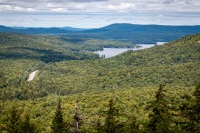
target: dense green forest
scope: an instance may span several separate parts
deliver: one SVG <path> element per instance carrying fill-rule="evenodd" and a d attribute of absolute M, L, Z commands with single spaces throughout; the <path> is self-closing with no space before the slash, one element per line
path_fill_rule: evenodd
<path fill-rule="evenodd" d="M 200 34 L 188 36 L 182 38 L 163 45 L 137 51 L 129 51 L 115 57 L 107 59 L 99 58 L 91 53 L 80 51 L 75 47 L 84 44 L 92 44 L 88 47 L 97 45 L 101 47 L 109 44 L 114 47 L 121 43 L 110 40 L 97 40 L 93 39 L 89 40 L 75 39 L 57 36 L 26 35 L 20 34 L 1 33 L 0 46 L 1 46 L 0 59 L 1 66 L 0 71 L 0 97 L 1 101 L 0 106 L 0 132 L 42 132 L 46 133 L 51 132 L 94 132 L 105 133 L 122 132 L 126 133 L 145 132 L 172 132 L 176 133 L 189 132 L 199 132 L 200 122 L 199 86 L 200 72 Z M 28 74 L 35 70 L 39 70 L 32 81 L 26 81 Z M 71 59 L 67 58 L 56 60 L 58 53 L 65 57 L 69 54 L 76 58 Z M 79 127 L 75 126 L 78 121 Z M 48 50 L 50 53 L 43 52 Z M 124 45 L 128 46 L 126 42 Z M 47 59 L 54 58 L 51 60 Z"/>
<path fill-rule="evenodd" d="M 101 50 L 105 47 L 106 48 L 133 48 L 137 46 L 133 44 L 126 42 L 121 42 L 113 40 L 109 40 L 87 39 L 74 39 L 67 37 L 58 36 L 32 35 L 21 34 L 5 33 L 0 33 L 0 38 L 1 36 L 0 43 L 0 58 L 3 59 L 33 59 L 40 60 L 44 62 L 57 62 L 65 60 L 74 60 L 93 59 L 98 58 L 98 55 L 91 53 L 87 51 L 94 51 Z"/>

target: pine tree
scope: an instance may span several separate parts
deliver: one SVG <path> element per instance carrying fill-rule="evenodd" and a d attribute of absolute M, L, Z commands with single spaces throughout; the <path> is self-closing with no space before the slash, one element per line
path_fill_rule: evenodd
<path fill-rule="evenodd" d="M 139 132 L 139 126 L 137 122 L 137 119 L 135 115 L 133 115 L 129 121 L 129 126 L 131 126 L 127 129 L 131 131 L 127 131 L 131 133 L 135 133 Z"/>
<path fill-rule="evenodd" d="M 102 133 L 103 132 L 102 129 L 101 123 L 99 119 L 98 119 L 95 125 L 95 129 L 97 133 Z"/>
<path fill-rule="evenodd" d="M 30 114 L 28 113 L 24 115 L 26 116 L 25 117 L 23 121 L 21 122 L 20 127 L 20 133 L 35 133 L 36 132 L 36 128 L 35 127 L 30 121 Z"/>
<path fill-rule="evenodd" d="M 21 111 L 17 109 L 15 105 L 13 105 L 9 111 L 6 117 L 5 121 L 3 125 L 1 125 L 2 130 L 7 132 L 10 133 L 20 133 L 19 129 L 21 114 L 22 112 Z"/>
<path fill-rule="evenodd" d="M 104 131 L 107 133 L 117 133 L 119 130 L 120 126 L 118 122 L 115 118 L 115 116 L 119 114 L 119 111 L 116 109 L 113 99 L 110 99 L 108 107 L 108 110 L 106 112 L 106 118 L 104 127 Z"/>
<path fill-rule="evenodd" d="M 195 132 L 196 132 L 200 133 L 200 82 L 196 87 L 196 89 L 193 94 L 195 96 L 194 105 L 192 109 L 193 110 L 193 114 L 192 112 L 190 116 L 190 120 L 193 124 L 194 122 L 194 129 L 193 127 L 194 131 Z"/>
<path fill-rule="evenodd" d="M 158 92 L 156 94 L 156 100 L 151 104 L 153 105 L 151 105 L 153 109 L 151 114 L 149 116 L 150 121 L 147 127 L 148 132 L 159 133 L 167 133 L 171 132 L 170 129 L 171 116 L 169 112 L 168 104 L 166 100 L 165 95 L 166 91 L 163 88 L 164 85 L 160 85 L 159 88 Z"/>
<path fill-rule="evenodd" d="M 193 94 L 194 98 L 195 99 L 190 100 L 186 105 L 185 110 L 183 110 L 183 113 L 184 117 L 188 119 L 188 122 L 181 127 L 187 132 L 196 133 L 200 133 L 200 82 L 196 87 L 196 88 Z"/>
<path fill-rule="evenodd" d="M 53 119 L 51 129 L 52 129 L 52 133 L 63 133 L 68 131 L 65 131 L 65 124 L 63 118 L 61 107 L 61 100 L 59 99 L 55 115 Z"/>

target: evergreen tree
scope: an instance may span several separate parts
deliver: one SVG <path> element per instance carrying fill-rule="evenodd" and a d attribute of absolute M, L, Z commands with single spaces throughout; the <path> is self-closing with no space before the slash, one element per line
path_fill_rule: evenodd
<path fill-rule="evenodd" d="M 168 105 L 168 101 L 167 103 L 165 96 L 166 91 L 163 88 L 164 85 L 160 85 L 159 88 L 158 92 L 156 94 L 156 100 L 151 104 L 153 105 L 151 105 L 153 109 L 151 114 L 149 116 L 150 121 L 147 127 L 148 132 L 159 133 L 167 133 L 171 132 L 170 129 L 171 115 L 170 117 L 169 109 L 167 105 Z"/>
<path fill-rule="evenodd" d="M 128 130 L 130 130 L 127 132 L 131 133 L 135 133 L 139 132 L 139 124 L 137 123 L 137 119 L 135 115 L 133 116 L 132 117 L 129 121 L 129 126 Z"/>
<path fill-rule="evenodd" d="M 98 119 L 95 125 L 95 129 L 97 133 L 102 133 L 103 131 L 102 132 L 102 127 L 99 119 Z"/>
<path fill-rule="evenodd" d="M 194 99 L 191 100 L 184 105 L 186 106 L 183 110 L 182 108 L 183 114 L 183 116 L 188 119 L 188 123 L 187 121 L 185 125 L 184 123 L 182 127 L 186 132 L 196 133 L 200 133 L 200 82 L 196 87 L 196 88 L 193 94 L 194 98 Z"/>
<path fill-rule="evenodd" d="M 119 128 L 120 130 L 120 126 L 118 122 L 115 118 L 116 115 L 119 115 L 119 111 L 116 109 L 113 99 L 110 99 L 108 107 L 108 110 L 106 112 L 106 117 L 105 121 L 104 130 L 106 133 L 116 133 L 120 131 Z"/>
<path fill-rule="evenodd" d="M 196 87 L 196 88 L 193 94 L 195 97 L 194 101 L 194 105 L 192 109 L 193 111 L 190 115 L 190 120 L 193 124 L 194 122 L 194 128 L 193 128 L 194 130 L 192 131 L 200 133 L 200 82 Z"/>
<path fill-rule="evenodd" d="M 36 132 L 36 128 L 35 127 L 30 121 L 30 114 L 28 113 L 24 115 L 26 116 L 25 117 L 23 121 L 21 122 L 20 127 L 20 133 L 35 133 Z"/>
<path fill-rule="evenodd" d="M 13 105 L 6 116 L 5 122 L 1 125 L 2 130 L 7 132 L 10 133 L 20 133 L 19 128 L 20 130 L 20 120 L 22 111 L 18 110 L 15 105 Z"/>
<path fill-rule="evenodd" d="M 66 130 L 65 127 L 66 126 L 64 122 L 61 108 L 61 100 L 59 99 L 55 115 L 53 119 L 51 129 L 52 129 L 52 133 L 61 133 L 68 132 L 64 130 Z"/>

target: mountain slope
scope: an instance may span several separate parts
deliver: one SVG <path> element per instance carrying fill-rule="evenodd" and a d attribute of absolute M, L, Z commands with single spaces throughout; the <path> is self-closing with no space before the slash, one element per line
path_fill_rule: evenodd
<path fill-rule="evenodd" d="M 193 34 L 200 33 L 200 26 L 174 26 L 154 25 L 139 25 L 129 24 L 125 24 L 121 23 L 123 24 L 113 24 L 97 29 L 83 31 L 89 35 L 95 34 L 97 37 L 117 39 L 122 40 L 127 40 L 132 41 L 135 43 L 153 43 L 155 44 L 157 42 L 168 42 L 179 38 L 188 35 Z"/>
<path fill-rule="evenodd" d="M 53 36 L 49 36 L 29 35 L 24 34 L 4 33 L 0 33 L 0 38 L 1 36 L 0 43 L 0 59 L 33 59 L 40 60 L 46 62 L 55 62 L 65 60 L 85 59 L 92 57 L 97 58 L 97 55 L 96 55 L 89 53 L 83 53 L 85 52 L 80 53 L 76 53 L 72 52 L 66 47 L 65 48 L 59 45 L 65 44 L 65 43 L 61 41 L 59 37 Z"/>
<path fill-rule="evenodd" d="M 172 42 L 159 46 L 155 46 L 155 47 L 138 51 L 129 51 L 121 55 L 119 55 L 113 58 L 106 59 L 86 60 L 82 61 L 78 60 L 74 61 L 64 61 L 53 63 L 49 63 L 44 66 L 40 68 L 39 73 L 36 79 L 28 84 L 22 80 L 18 85 L 13 88 L 18 88 L 20 95 L 22 99 L 27 99 L 30 97 L 30 93 L 25 92 L 26 88 L 31 88 L 37 93 L 34 93 L 34 98 L 39 97 L 43 97 L 52 94 L 58 93 L 58 91 L 60 95 L 70 95 L 74 94 L 94 92 L 94 93 L 109 92 L 129 89 L 130 88 L 141 88 L 146 87 L 155 86 L 161 83 L 165 83 L 169 86 L 173 87 L 172 86 L 180 88 L 191 87 L 195 86 L 199 82 L 200 76 L 200 50 L 199 46 L 200 34 L 188 36 Z M 12 93 L 9 98 L 8 95 L 6 95 L 8 99 L 12 99 L 12 97 L 16 97 L 16 93 Z M 8 85 L 3 88 L 3 90 L 8 90 L 4 93 L 9 93 Z"/>
<path fill-rule="evenodd" d="M 155 46 L 149 49 L 145 49 L 140 51 L 135 51 L 137 52 L 130 51 L 123 54 L 114 58 L 114 59 L 124 63 L 128 65 L 141 66 L 147 66 L 162 65 L 166 64 L 167 65 L 183 63 L 190 62 L 199 62 L 200 58 L 200 44 L 199 42 L 200 38 L 200 34 L 196 34 L 196 35 L 187 36 L 182 38 L 165 44 L 161 46 Z"/>
<path fill-rule="evenodd" d="M 196 84 L 200 82 L 200 34 L 196 35 L 188 36 L 161 46 L 156 46 L 151 48 L 138 51 L 130 51 L 109 59 L 81 60 L 66 61 L 44 63 L 35 59 L 14 59 L 10 58 L 0 59 L 1 68 L 0 69 L 0 116 L 0 122 L 4 123 L 11 108 L 14 105 L 18 107 L 17 109 L 24 109 L 24 113 L 29 112 L 31 121 L 37 128 L 37 132 L 49 132 L 58 100 L 62 99 L 63 119 L 69 122 L 73 121 L 74 115 L 74 105 L 79 105 L 79 114 L 85 114 L 81 116 L 83 122 L 80 128 L 88 132 L 95 132 L 94 122 L 104 123 L 105 119 L 104 111 L 109 107 L 107 101 L 114 98 L 115 104 L 121 115 L 115 118 L 121 123 L 129 124 L 131 119 L 139 123 L 142 131 L 149 121 L 148 115 L 152 113 L 150 107 L 155 99 L 159 84 L 165 84 L 164 93 L 167 102 L 173 110 L 170 111 L 176 115 L 172 117 L 175 121 L 180 123 L 186 121 L 182 114 L 181 109 L 187 105 L 189 100 L 193 99 L 192 94 Z M 36 39 L 40 36 L 28 36 L 15 34 L 11 36 L 6 36 L 3 42 L 10 39 L 10 43 L 0 43 L 2 48 L 11 47 L 15 44 L 25 48 L 26 45 L 30 47 L 35 44 L 42 49 L 49 48 L 49 43 L 43 46 L 42 42 L 38 43 L 37 41 L 48 40 L 47 38 Z M 35 70 L 38 70 L 36 77 L 30 82 L 26 81 L 28 75 Z M 22 40 L 16 44 L 16 38 Z M 51 48 L 58 50 L 53 45 Z M 133 127 L 131 122 L 131 129 Z"/>
<path fill-rule="evenodd" d="M 200 77 L 200 54 L 199 43 L 196 41 L 200 40 L 200 35 L 189 36 L 181 39 L 164 45 L 138 51 L 129 51 L 123 54 L 113 58 L 101 60 L 89 61 L 83 61 L 61 62 L 56 64 L 56 66 L 50 66 L 53 68 L 42 72 L 42 75 L 48 75 L 49 77 L 53 77 L 52 85 L 56 88 L 58 81 L 59 85 L 63 85 L 62 89 L 63 89 L 62 93 L 65 94 L 71 92 L 71 93 L 88 91 L 95 90 L 105 90 L 120 89 L 124 89 L 132 87 L 136 87 L 156 85 L 164 82 L 170 85 L 189 86 L 195 85 Z M 58 74 L 50 74 L 53 69 Z M 45 80 L 43 84 L 49 81 Z M 67 88 L 63 86 L 68 86 Z"/>

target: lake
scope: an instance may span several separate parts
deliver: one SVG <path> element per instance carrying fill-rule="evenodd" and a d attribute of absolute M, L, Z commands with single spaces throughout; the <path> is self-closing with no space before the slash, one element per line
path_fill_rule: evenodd
<path fill-rule="evenodd" d="M 101 51 L 97 51 L 93 53 L 99 54 L 100 57 L 102 57 L 102 55 L 105 55 L 105 58 L 109 58 L 117 55 L 127 51 L 129 50 L 133 50 L 133 51 L 149 48 L 155 46 L 155 44 L 136 44 L 142 47 L 138 48 L 103 48 L 103 50 Z"/>

